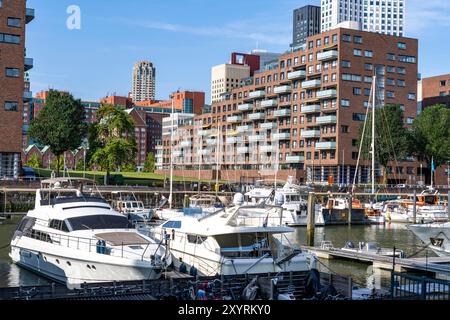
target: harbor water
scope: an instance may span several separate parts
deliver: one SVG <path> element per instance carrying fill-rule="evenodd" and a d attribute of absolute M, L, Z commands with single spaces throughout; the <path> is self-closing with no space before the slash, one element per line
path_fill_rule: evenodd
<path fill-rule="evenodd" d="M 436 256 L 430 249 L 423 250 L 423 243 L 409 231 L 404 224 L 388 224 L 384 225 L 354 226 L 331 226 L 315 228 L 315 245 L 319 246 L 323 240 L 331 241 L 336 248 L 340 248 L 344 246 L 347 241 L 353 241 L 356 245 L 359 241 L 372 242 L 377 242 L 380 247 L 389 248 L 395 247 L 405 252 L 407 256 L 418 253 L 415 257 Z M 21 218 L 15 217 L 11 220 L 4 221 L 0 226 L 0 287 L 39 285 L 49 284 L 48 280 L 22 268 L 12 264 L 8 254 L 10 250 L 9 244 L 15 229 Z M 364 286 L 371 285 L 378 289 L 388 289 L 390 284 L 390 273 L 385 271 L 373 270 L 371 265 L 335 259 L 327 260 L 321 259 L 318 265 L 320 271 L 329 272 L 330 270 L 335 273 L 346 276 L 351 276 L 355 285 L 360 287 Z M 294 245 L 306 245 L 307 241 L 306 234 L 306 228 L 297 228 L 294 234 L 289 235 L 289 240 Z"/>

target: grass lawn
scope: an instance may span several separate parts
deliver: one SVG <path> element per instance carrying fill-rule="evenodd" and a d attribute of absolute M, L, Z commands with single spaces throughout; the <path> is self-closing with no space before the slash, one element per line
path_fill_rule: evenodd
<path fill-rule="evenodd" d="M 119 173 L 111 172 L 111 175 L 122 175 L 124 179 L 124 184 L 136 185 L 136 184 L 140 185 L 161 186 L 165 178 L 169 179 L 169 175 L 166 176 L 154 173 L 136 172 L 121 172 Z M 102 183 L 106 172 L 102 172 L 86 171 L 84 176 L 89 179 L 95 180 L 100 183 Z M 37 174 L 44 177 L 50 177 L 52 170 L 48 169 L 34 169 Z M 179 182 L 198 182 L 198 180 L 190 178 L 178 177 L 174 176 L 173 180 Z M 83 171 L 69 171 L 69 175 L 72 177 L 83 177 Z M 214 184 L 216 182 L 213 181 L 202 179 L 201 182 L 206 183 L 210 183 Z M 223 181 L 219 181 L 220 183 L 224 183 Z"/>

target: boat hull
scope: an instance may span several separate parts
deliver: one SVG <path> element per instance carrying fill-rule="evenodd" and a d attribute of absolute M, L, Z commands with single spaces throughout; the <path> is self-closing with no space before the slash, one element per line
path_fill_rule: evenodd
<path fill-rule="evenodd" d="M 410 225 L 406 227 L 413 232 L 420 240 L 426 244 L 430 244 L 430 248 L 437 254 L 440 256 L 450 256 L 450 226 L 447 222 L 446 224 L 422 224 Z"/>
<path fill-rule="evenodd" d="M 325 225 L 341 225 L 348 224 L 348 209 L 334 209 L 336 208 L 331 209 L 323 208 L 322 211 L 323 216 Z M 363 208 L 353 208 L 351 212 L 351 225 L 361 225 L 370 224 L 370 222 L 365 216 L 365 212 Z"/>

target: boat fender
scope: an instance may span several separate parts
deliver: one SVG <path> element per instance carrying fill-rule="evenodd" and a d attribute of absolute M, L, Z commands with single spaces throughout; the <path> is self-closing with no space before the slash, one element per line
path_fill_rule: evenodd
<path fill-rule="evenodd" d="M 187 271 L 187 267 L 186 265 L 182 260 L 182 258 L 179 258 L 179 259 L 181 263 L 179 267 L 179 272 L 181 273 L 185 273 L 186 275 Z"/>
<path fill-rule="evenodd" d="M 307 276 L 305 288 L 305 292 L 308 297 L 314 297 L 320 290 L 321 285 L 320 284 L 320 274 L 318 270 L 316 269 L 311 269 L 308 274 Z"/>
<path fill-rule="evenodd" d="M 198 273 L 197 269 L 193 266 L 191 266 L 189 274 L 194 277 L 196 277 Z"/>

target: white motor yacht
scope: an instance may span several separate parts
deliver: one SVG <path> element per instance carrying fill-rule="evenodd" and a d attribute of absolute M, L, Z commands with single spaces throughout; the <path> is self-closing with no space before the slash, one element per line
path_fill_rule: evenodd
<path fill-rule="evenodd" d="M 413 232 L 422 242 L 430 247 L 437 255 L 442 256 L 450 256 L 450 222 L 445 223 L 438 223 L 424 224 L 408 225 L 407 228 Z"/>
<path fill-rule="evenodd" d="M 168 245 L 173 256 L 174 265 L 178 269 L 184 265 L 187 270 L 196 270 L 198 275 L 210 276 L 220 274 L 226 275 L 247 274 L 287 271 L 306 271 L 315 267 L 315 255 L 292 248 L 285 234 L 293 232 L 292 228 L 285 226 L 270 226 L 262 219 L 259 226 L 251 219 L 246 218 L 246 212 L 255 209 L 244 206 L 234 206 L 204 217 L 198 218 L 190 216 L 182 216 L 171 219 L 152 229 L 145 229 L 155 238 L 168 239 Z"/>
<path fill-rule="evenodd" d="M 143 202 L 138 200 L 134 194 L 126 191 L 114 191 L 111 193 L 112 197 L 112 201 L 114 209 L 128 217 L 128 220 L 135 222 L 147 222 L 151 220 L 153 216 L 153 210 L 149 208 L 145 208 Z"/>
<path fill-rule="evenodd" d="M 70 287 L 85 283 L 154 279 L 159 277 L 161 273 L 171 262 L 171 256 L 160 242 L 138 233 L 136 229 L 132 229 L 127 218 L 113 209 L 103 198 L 96 196 L 92 187 L 86 194 L 86 187 L 93 182 L 86 179 L 55 178 L 43 181 L 41 188 L 36 191 L 35 208 L 27 213 L 18 226 L 12 238 L 10 256 L 13 262 L 23 267 L 59 282 L 65 283 Z"/>

